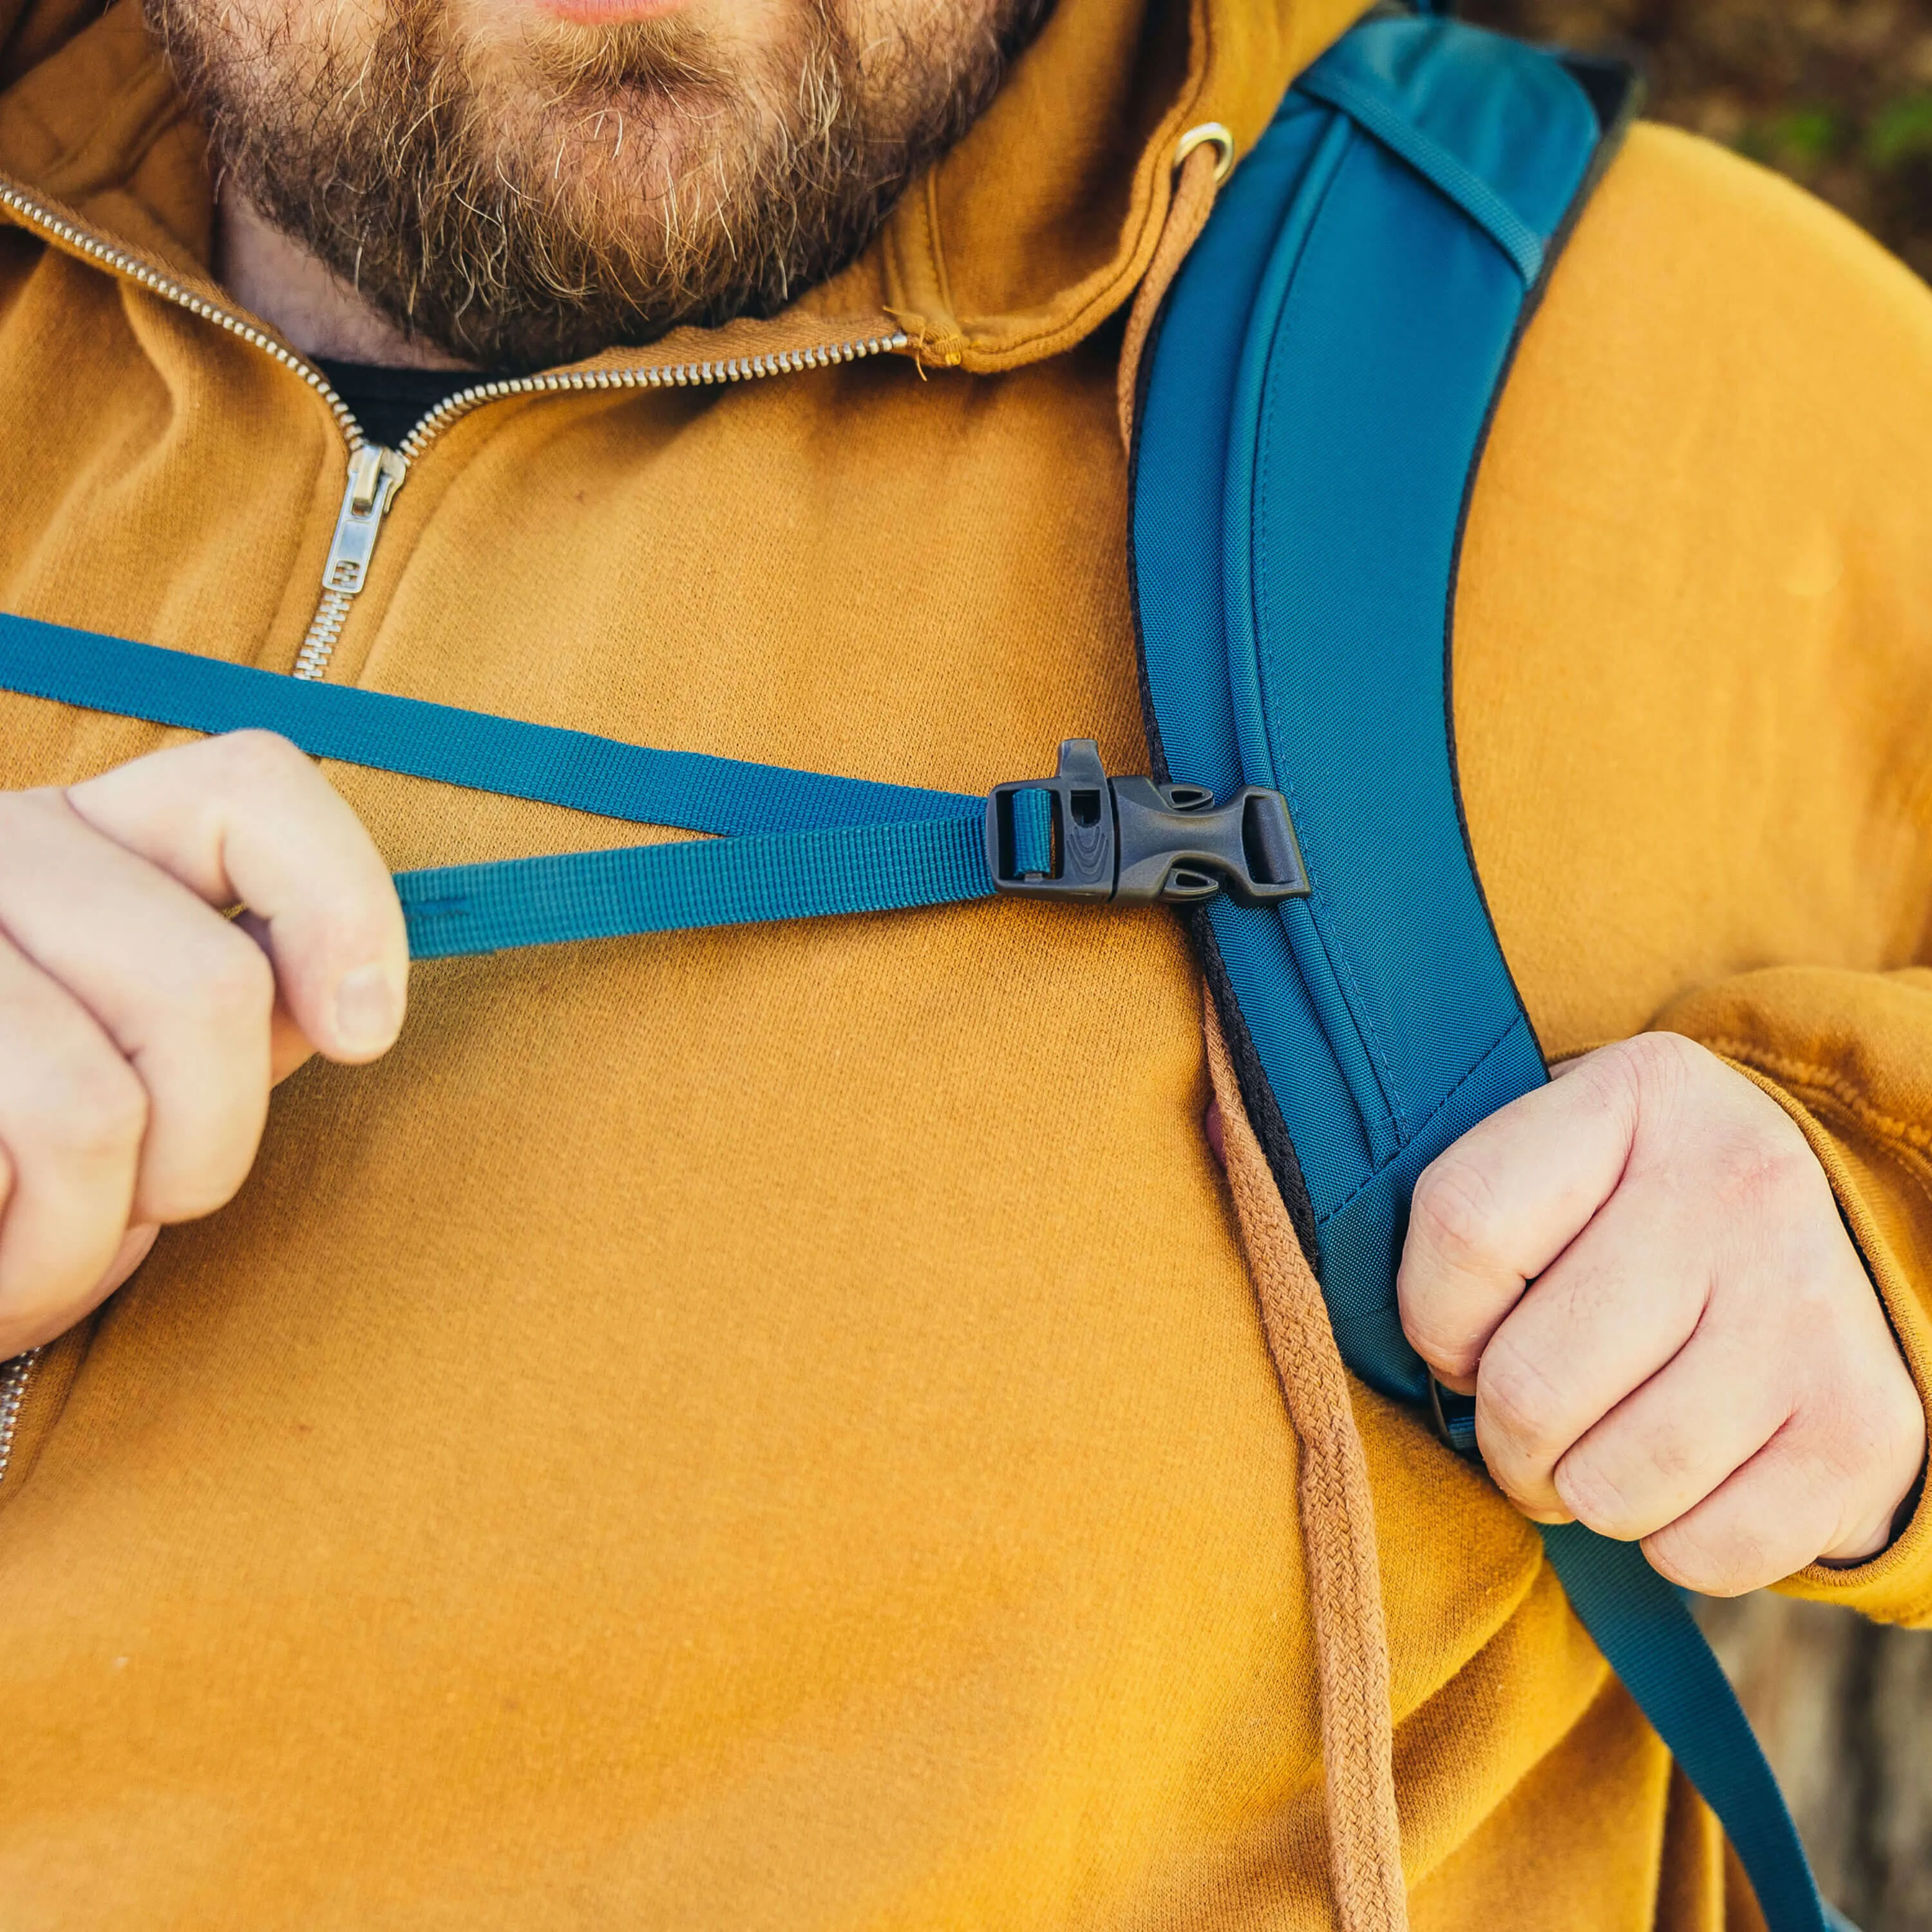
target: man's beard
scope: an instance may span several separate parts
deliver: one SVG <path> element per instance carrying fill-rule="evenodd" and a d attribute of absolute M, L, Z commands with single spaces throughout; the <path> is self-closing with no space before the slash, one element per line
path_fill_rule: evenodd
<path fill-rule="evenodd" d="M 724 50 L 676 16 L 590 29 L 536 19 L 504 38 L 458 32 L 450 0 L 382 0 L 376 31 L 352 50 L 305 39 L 301 29 L 325 14 L 312 0 L 144 0 L 149 26 L 207 130 L 214 166 L 261 214 L 307 248 L 406 335 L 483 367 L 526 370 L 651 339 L 674 326 L 772 314 L 849 262 L 868 241 L 907 183 L 961 136 L 996 90 L 1006 62 L 1039 26 L 1052 0 L 938 0 L 913 32 L 868 38 L 862 60 L 846 16 L 850 0 L 791 0 L 788 32 L 746 53 Z"/>

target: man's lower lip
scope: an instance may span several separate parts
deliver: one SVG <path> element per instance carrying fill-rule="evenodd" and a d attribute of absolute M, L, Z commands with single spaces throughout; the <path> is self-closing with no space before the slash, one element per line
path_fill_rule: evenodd
<path fill-rule="evenodd" d="M 685 0 L 535 0 L 538 10 L 556 20 L 585 26 L 604 26 L 658 18 L 680 10 Z"/>

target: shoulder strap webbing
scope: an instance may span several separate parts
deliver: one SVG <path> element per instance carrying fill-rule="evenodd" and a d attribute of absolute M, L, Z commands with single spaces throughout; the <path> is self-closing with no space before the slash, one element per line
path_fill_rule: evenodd
<path fill-rule="evenodd" d="M 718 834 L 718 838 L 405 872 L 395 877 L 412 958 L 436 957 L 680 929 L 938 906 L 1006 893 L 1094 904 L 1198 904 L 1226 890 L 1248 904 L 1274 903 L 1307 892 L 1292 823 L 1279 794 L 1248 787 L 1220 800 L 1203 788 L 1106 773 L 1094 740 L 1064 740 L 1053 776 L 1000 782 L 982 798 L 652 748 L 352 687 L 332 686 L 0 613 L 0 692 L 213 734 L 253 727 L 277 731 L 311 754 L 614 818 Z"/>
<path fill-rule="evenodd" d="M 251 728 L 278 732 L 310 754 L 626 820 L 721 836 L 832 829 L 948 815 L 978 820 L 985 809 L 982 797 L 790 770 L 699 754 L 655 749 L 587 734 L 387 694 L 294 677 L 0 612 L 0 689 L 211 734 Z"/>
<path fill-rule="evenodd" d="M 1438 17 L 1376 17 L 1343 39 L 1300 81 L 1231 181 L 1169 296 L 1144 382 L 1132 490 L 1136 597 L 1155 765 L 1220 790 L 1246 783 L 1280 789 L 1295 818 L 1312 893 L 1276 909 L 1208 907 L 1202 937 L 1247 1104 L 1318 1270 L 1339 1344 L 1352 1370 L 1387 1395 L 1420 1403 L 1432 1388 L 1400 1328 L 1394 1288 L 1410 1191 L 1421 1168 L 1473 1124 L 1547 1077 L 1538 1046 L 1495 936 L 1466 840 L 1455 778 L 1447 640 L 1463 514 L 1492 407 L 1549 265 L 1622 130 L 1615 80 Z M 1730 1687 L 1680 1598 L 1640 1554 L 1574 1526 L 1549 1532 L 1545 1546 L 1580 1617 L 1726 1828 L 1774 1932 L 1822 1932 L 1828 1921 L 1788 1812 Z"/>
<path fill-rule="evenodd" d="M 292 678 L 86 632 L 0 614 L 0 689 L 206 733 L 253 728 L 276 730 L 312 754 L 635 822 L 718 835 L 712 838 L 406 872 L 397 877 L 412 958 L 432 958 L 660 931 L 942 904 L 990 896 L 996 888 L 985 856 L 984 799 L 651 748 L 392 695 Z"/>

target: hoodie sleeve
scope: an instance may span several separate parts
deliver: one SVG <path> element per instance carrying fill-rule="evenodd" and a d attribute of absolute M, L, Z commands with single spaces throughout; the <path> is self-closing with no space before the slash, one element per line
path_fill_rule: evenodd
<path fill-rule="evenodd" d="M 1659 1027 L 1691 1037 L 1724 1058 L 1780 1102 L 1804 1131 L 1828 1174 L 1846 1220 L 1886 1307 L 1904 1356 L 1932 1417 L 1932 968 L 1878 973 L 1820 968 L 1776 968 L 1728 979 L 1675 1001 L 1658 1016 Z M 1843 1570 L 1814 1565 L 1780 1586 L 1788 1594 L 1847 1604 L 1880 1621 L 1932 1627 L 1932 1508 L 1922 1492 L 1906 1527 L 1889 1548 L 1869 1564 Z"/>

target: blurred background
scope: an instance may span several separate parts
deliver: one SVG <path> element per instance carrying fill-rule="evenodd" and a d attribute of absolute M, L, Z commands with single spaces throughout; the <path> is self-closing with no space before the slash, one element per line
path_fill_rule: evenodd
<path fill-rule="evenodd" d="M 1651 80 L 1651 114 L 1706 135 L 1793 176 L 1870 229 L 1924 275 L 1932 277 L 1932 0 L 1465 0 L 1464 16 L 1527 36 L 1581 47 L 1615 49 L 1639 61 Z"/>
<path fill-rule="evenodd" d="M 1928 278 L 1932 278 L 1932 0 L 1465 0 L 1464 16 L 1532 38 L 1622 53 L 1640 62 L 1651 80 L 1650 114 L 1706 135 L 1792 176 L 1863 224 Z M 1826 1890 L 1868 1932 L 1932 1932 L 1932 1634 L 1882 1630 L 1822 1608 L 1766 1596 L 1707 1608 L 1702 1616 L 1790 1796 Z"/>

